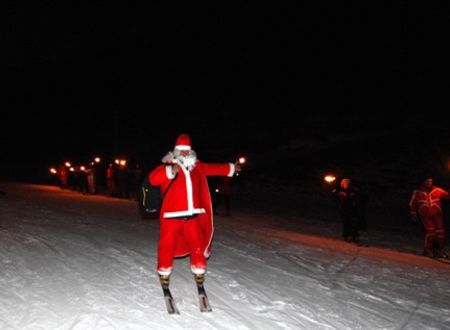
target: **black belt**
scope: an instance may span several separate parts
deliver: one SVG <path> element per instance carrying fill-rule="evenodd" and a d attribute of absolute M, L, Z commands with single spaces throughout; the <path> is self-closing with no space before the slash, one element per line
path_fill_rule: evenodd
<path fill-rule="evenodd" d="M 178 217 L 170 218 L 168 219 L 184 220 L 189 220 L 197 217 L 196 213 L 195 215 L 186 216 Z"/>

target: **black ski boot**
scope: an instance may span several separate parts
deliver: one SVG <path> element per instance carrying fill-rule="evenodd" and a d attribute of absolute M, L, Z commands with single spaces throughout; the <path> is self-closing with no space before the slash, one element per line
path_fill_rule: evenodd
<path fill-rule="evenodd" d="M 167 288 L 169 287 L 170 279 L 170 275 L 160 275 L 160 282 L 163 288 Z"/>

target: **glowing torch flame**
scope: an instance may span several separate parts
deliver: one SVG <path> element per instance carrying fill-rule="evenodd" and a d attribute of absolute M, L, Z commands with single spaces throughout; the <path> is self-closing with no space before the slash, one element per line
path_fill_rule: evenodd
<path fill-rule="evenodd" d="M 239 157 L 238 162 L 240 164 L 245 164 L 246 162 L 246 158 L 244 157 Z"/>
<path fill-rule="evenodd" d="M 70 162 L 65 162 L 65 166 L 67 167 L 71 167 L 72 166 Z"/>
<path fill-rule="evenodd" d="M 57 174 L 57 170 L 54 168 L 50 168 L 50 171 L 49 169 L 50 173 L 55 174 Z"/>
<path fill-rule="evenodd" d="M 95 163 L 100 163 L 101 159 L 100 157 L 95 157 L 94 160 Z"/>
<path fill-rule="evenodd" d="M 126 164 L 126 160 L 120 160 L 120 164 L 121 166 L 125 166 Z"/>
<path fill-rule="evenodd" d="M 336 177 L 332 175 L 326 175 L 324 178 L 325 181 L 330 184 L 336 180 Z"/>

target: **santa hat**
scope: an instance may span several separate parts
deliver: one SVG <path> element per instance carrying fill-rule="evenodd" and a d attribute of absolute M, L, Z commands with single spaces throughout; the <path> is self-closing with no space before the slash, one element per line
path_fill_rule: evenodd
<path fill-rule="evenodd" d="M 176 142 L 175 146 L 175 150 L 191 150 L 191 142 L 190 138 L 188 134 L 180 134 L 177 139 Z"/>

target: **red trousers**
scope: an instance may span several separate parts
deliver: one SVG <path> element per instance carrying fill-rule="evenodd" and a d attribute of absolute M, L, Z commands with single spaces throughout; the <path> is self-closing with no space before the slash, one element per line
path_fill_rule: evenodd
<path fill-rule="evenodd" d="M 190 260 L 191 270 L 195 273 L 204 273 L 206 269 L 206 258 L 204 255 L 204 239 L 200 230 L 197 219 L 181 220 L 169 219 L 160 220 L 160 234 L 158 248 L 158 273 L 162 275 L 167 274 L 168 276 L 173 268 L 173 260 L 177 252 L 177 244 L 183 244 L 187 246 L 190 256 Z"/>
<path fill-rule="evenodd" d="M 438 244 L 438 249 L 443 249 L 445 242 L 445 227 L 443 218 L 442 214 L 437 214 L 432 216 L 421 216 L 422 221 L 425 229 L 424 248 L 426 251 L 431 252 L 433 251 L 433 243 L 436 241 Z"/>

